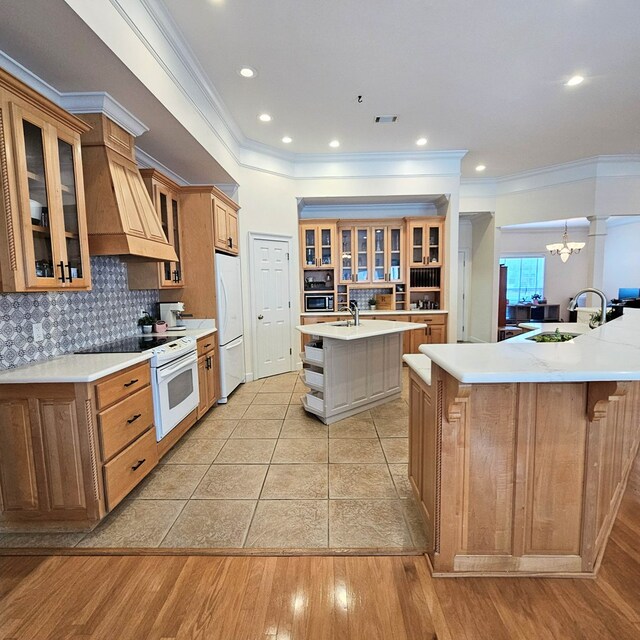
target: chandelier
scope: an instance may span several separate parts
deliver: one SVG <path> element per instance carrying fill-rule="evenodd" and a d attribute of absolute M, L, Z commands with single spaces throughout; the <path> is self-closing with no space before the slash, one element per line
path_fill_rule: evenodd
<path fill-rule="evenodd" d="M 555 243 L 546 245 L 546 249 L 553 255 L 559 255 L 563 263 L 567 262 L 571 254 L 575 253 L 579 253 L 581 249 L 585 246 L 585 242 L 568 242 L 567 222 L 565 221 L 564 231 L 561 243 Z"/>

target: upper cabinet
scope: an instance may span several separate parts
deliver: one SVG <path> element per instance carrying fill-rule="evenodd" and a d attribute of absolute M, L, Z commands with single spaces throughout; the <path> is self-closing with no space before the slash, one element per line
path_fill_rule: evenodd
<path fill-rule="evenodd" d="M 410 220 L 408 231 L 409 255 L 410 267 L 417 267 L 429 265 L 436 266 L 440 266 L 443 260 L 442 251 L 442 221 L 430 222 L 426 222 L 423 220 Z"/>
<path fill-rule="evenodd" d="M 0 235 L 5 239 L 0 244 L 0 267 L 3 291 L 10 292 L 40 290 L 86 290 L 91 288 L 90 268 L 83 184 L 80 137 L 88 128 L 83 122 L 59 108 L 0 69 L 0 171 L 2 194 L 0 205 Z"/>
<path fill-rule="evenodd" d="M 180 201 L 180 187 L 167 177 L 154 169 L 141 169 L 140 173 L 159 217 L 163 232 L 176 253 L 177 261 L 166 260 L 161 262 L 137 261 L 130 261 L 128 265 L 129 289 L 170 289 L 183 288 L 185 284 L 185 272 L 183 263 L 181 259 L 182 241 L 182 215 Z"/>
<path fill-rule="evenodd" d="M 151 260 L 174 262 L 178 260 L 173 244 L 166 236 L 160 217 L 145 186 L 135 161 L 134 137 L 103 114 L 83 114 L 81 118 L 93 128 L 82 137 L 82 154 L 88 215 L 89 246 L 92 255 L 122 255 Z"/>
<path fill-rule="evenodd" d="M 213 207 L 215 240 L 215 249 L 219 251 L 234 255 L 238 255 L 239 251 L 238 216 L 238 205 L 231 200 L 222 193 L 216 190 L 217 192 L 214 197 Z"/>
<path fill-rule="evenodd" d="M 300 227 L 303 268 L 308 269 L 321 268 L 326 269 L 335 267 L 335 255 L 336 223 L 318 223 L 317 221 L 309 224 L 303 223 Z"/>
<path fill-rule="evenodd" d="M 340 284 L 356 283 L 404 282 L 403 231 L 402 224 L 393 225 L 385 224 L 365 224 L 361 226 L 339 226 L 338 231 L 340 246 Z"/>

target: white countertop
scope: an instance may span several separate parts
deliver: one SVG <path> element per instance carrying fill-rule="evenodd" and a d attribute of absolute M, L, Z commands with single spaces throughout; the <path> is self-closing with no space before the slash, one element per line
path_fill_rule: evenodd
<path fill-rule="evenodd" d="M 94 381 L 139 363 L 147 361 L 151 358 L 151 352 L 137 353 L 70 354 L 12 369 L 5 370 L 0 372 L 0 384 L 59 383 L 85 383 Z M 181 333 L 167 332 L 160 334 L 146 334 L 147 336 L 172 337 L 178 339 L 186 335 L 197 339 L 216 332 L 216 328 L 206 327 L 204 328 L 190 328 Z"/>
<path fill-rule="evenodd" d="M 308 335 L 314 335 L 325 338 L 344 340 L 354 340 L 407 331 L 426 327 L 426 324 L 418 323 L 378 320 L 361 320 L 360 325 L 347 327 L 342 326 L 334 326 L 330 323 L 319 323 L 307 325 L 302 325 L 295 327 L 302 333 Z"/>
<path fill-rule="evenodd" d="M 425 354 L 403 354 L 403 360 L 427 385 L 431 386 L 431 360 Z"/>
<path fill-rule="evenodd" d="M 588 331 L 568 342 L 562 343 L 537 343 L 526 338 L 536 334 L 530 333 L 498 343 L 486 344 L 459 344 L 421 345 L 419 350 L 433 361 L 463 383 L 571 382 L 640 380 L 640 310 L 625 308 L 623 316 L 593 330 Z M 578 333 L 571 328 L 585 327 L 580 323 L 554 323 L 548 324 L 526 323 L 545 331 L 559 327 L 561 331 Z"/>
<path fill-rule="evenodd" d="M 434 314 L 447 314 L 447 310 L 420 310 L 416 309 L 414 310 L 361 310 L 359 315 L 365 317 L 369 316 L 392 315 L 411 315 Z M 314 312 L 302 312 L 300 317 L 308 317 L 325 316 L 329 317 L 338 316 L 346 316 L 350 315 L 348 311 L 342 312 L 327 312 L 318 311 Z"/>

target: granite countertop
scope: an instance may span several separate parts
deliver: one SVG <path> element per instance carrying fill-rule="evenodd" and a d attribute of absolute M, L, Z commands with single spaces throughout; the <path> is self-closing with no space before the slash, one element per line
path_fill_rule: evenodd
<path fill-rule="evenodd" d="M 401 332 L 427 327 L 421 323 L 416 323 L 380 320 L 365 320 L 360 322 L 360 326 L 335 326 L 330 323 L 319 323 L 307 325 L 300 325 L 295 328 L 302 333 L 308 335 L 314 335 L 325 338 L 331 338 L 341 340 L 354 340 Z"/>
<path fill-rule="evenodd" d="M 151 357 L 150 351 L 140 353 L 68 354 L 48 360 L 37 362 L 24 366 L 6 370 L 0 372 L 0 384 L 59 383 L 89 383 L 139 363 L 148 361 Z M 144 334 L 148 336 L 171 337 L 177 339 L 187 336 L 197 339 L 213 333 L 218 330 L 213 327 L 188 328 L 182 333 L 168 332 L 157 334 Z M 136 336 L 143 335 L 139 332 Z"/>
<path fill-rule="evenodd" d="M 498 343 L 468 344 L 420 345 L 420 351 L 463 383 L 571 382 L 640 380 L 640 310 L 626 308 L 623 316 L 593 330 L 584 331 L 584 325 L 580 323 L 550 323 L 546 324 L 526 323 L 527 327 L 536 325 L 536 331 L 554 331 L 557 326 L 562 331 L 578 333 L 571 328 L 582 328 L 583 334 L 566 343 L 538 343 L 525 339 L 535 334 L 530 333 Z"/>
<path fill-rule="evenodd" d="M 422 310 L 416 309 L 414 310 L 378 310 L 374 311 L 370 310 L 361 310 L 359 315 L 365 317 L 369 316 L 390 315 L 410 315 L 433 314 L 446 314 L 449 312 L 445 310 Z M 327 316 L 327 317 L 340 316 L 340 317 L 349 315 L 349 312 L 327 312 L 318 311 L 314 312 L 303 312 L 299 315 L 302 317 L 306 317 Z"/>

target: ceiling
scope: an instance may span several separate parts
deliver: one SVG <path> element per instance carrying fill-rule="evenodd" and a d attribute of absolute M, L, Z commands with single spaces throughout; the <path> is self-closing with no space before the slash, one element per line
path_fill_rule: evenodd
<path fill-rule="evenodd" d="M 469 149 L 463 164 L 463 177 L 492 177 L 599 155 L 640 152 L 640 126 L 637 115 L 640 102 L 640 2 L 629 0 L 542 0 L 533 4 L 508 0 L 446 0 L 397 0 L 393 2 L 318 0 L 151 0 L 146 5 L 161 8 L 163 2 L 185 45 L 192 51 L 221 100 L 234 128 L 246 138 L 286 154 L 335 153 L 327 144 L 334 137 L 341 141 L 340 153 L 399 152 Z M 107 91 L 151 128 L 136 143 L 190 182 L 234 182 L 206 151 L 62 0 L 2 0 L 0 48 L 60 91 Z M 399 115 L 397 124 L 375 125 L 372 118 L 384 114 Z M 587 78 L 579 87 L 567 88 L 563 81 L 576 72 Z M 237 73 L 244 64 L 256 68 L 259 76 L 248 81 Z M 265 110 L 273 116 L 271 123 L 260 123 L 256 116 Z M 414 145 L 420 135 L 430 140 L 424 148 Z M 480 162 L 488 167 L 482 175 L 473 170 Z M 294 139 L 289 146 L 280 141 L 285 133 Z"/>
<path fill-rule="evenodd" d="M 527 3 L 510 0 L 397 0 L 390 2 L 323 0 L 234 1 L 230 0 L 162 0 L 240 130 L 248 139 L 295 153 L 330 153 L 329 141 L 335 137 L 341 141 L 340 152 L 401 152 L 425 150 L 469 149 L 463 164 L 463 176 L 476 178 L 475 166 L 481 163 L 487 166 L 484 176 L 497 176 L 597 155 L 635 153 L 640 150 L 638 107 L 640 100 L 640 3 L 635 0 L 541 0 Z M 398 114 L 397 124 L 373 124 L 374 115 Z M 246 65 L 256 68 L 258 76 L 247 81 L 237 71 Z M 563 84 L 573 74 L 583 74 L 585 82 L 575 88 Z M 265 111 L 274 119 L 265 125 L 256 118 Z M 425 148 L 414 145 L 420 135 L 429 138 Z M 280 141 L 284 134 L 294 139 L 288 146 Z"/>

